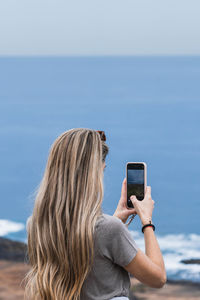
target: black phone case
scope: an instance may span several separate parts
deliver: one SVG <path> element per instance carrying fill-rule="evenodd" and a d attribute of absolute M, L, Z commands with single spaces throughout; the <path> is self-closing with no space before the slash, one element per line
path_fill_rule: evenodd
<path fill-rule="evenodd" d="M 144 195 L 145 197 L 145 193 L 147 184 L 147 166 L 145 162 L 127 162 L 126 167 L 126 180 L 127 196 L 127 207 L 130 208 L 134 208 L 134 207 L 130 199 L 128 199 L 128 179 L 127 181 L 128 177 L 127 179 L 128 174 L 127 170 L 128 168 L 128 164 L 143 164 L 144 166 Z M 141 200 L 140 200 L 141 202 L 144 198 Z"/>

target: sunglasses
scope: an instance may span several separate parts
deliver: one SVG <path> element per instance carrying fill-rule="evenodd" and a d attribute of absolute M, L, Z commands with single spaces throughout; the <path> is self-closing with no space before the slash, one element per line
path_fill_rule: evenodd
<path fill-rule="evenodd" d="M 106 141 L 106 136 L 104 131 L 95 130 L 100 134 L 100 137 L 102 141 Z"/>

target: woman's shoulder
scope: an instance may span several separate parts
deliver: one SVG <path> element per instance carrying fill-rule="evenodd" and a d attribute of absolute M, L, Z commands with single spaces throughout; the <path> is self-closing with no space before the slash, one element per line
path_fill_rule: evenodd
<path fill-rule="evenodd" d="M 97 220 L 97 224 L 113 224 L 111 223 L 118 224 L 123 224 L 123 223 L 120 219 L 115 216 L 104 213 L 102 213 L 98 218 Z"/>
<path fill-rule="evenodd" d="M 127 265 L 133 258 L 136 254 L 138 249 L 139 249 L 134 240 L 126 225 L 117 217 L 106 214 L 102 214 L 98 219 L 96 228 L 96 232 L 95 239 L 99 253 L 105 257 L 110 259 L 113 262 L 121 266 Z"/>
<path fill-rule="evenodd" d="M 120 230 L 120 228 L 124 228 L 125 226 L 123 222 L 118 218 L 112 215 L 111 215 L 104 213 L 98 217 L 96 224 L 96 228 L 99 229 L 107 231 Z"/>

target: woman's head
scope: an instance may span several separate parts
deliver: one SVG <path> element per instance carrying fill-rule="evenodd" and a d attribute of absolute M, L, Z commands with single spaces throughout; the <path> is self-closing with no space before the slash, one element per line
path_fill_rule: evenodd
<path fill-rule="evenodd" d="M 56 300 L 69 299 L 79 299 L 80 291 L 83 283 L 90 269 L 93 256 L 93 236 L 96 219 L 101 213 L 101 205 L 103 197 L 103 170 L 108 149 L 102 132 L 97 131 L 85 128 L 75 128 L 62 133 L 55 141 L 51 147 L 47 163 L 43 177 L 37 192 L 33 213 L 28 224 L 28 255 L 32 268 L 27 277 L 26 294 L 28 299 L 52 299 Z"/>

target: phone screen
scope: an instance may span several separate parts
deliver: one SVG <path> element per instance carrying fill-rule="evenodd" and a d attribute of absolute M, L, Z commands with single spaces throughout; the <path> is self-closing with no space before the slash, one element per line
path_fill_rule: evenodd
<path fill-rule="evenodd" d="M 144 164 L 139 164 L 135 163 L 134 165 L 133 163 L 127 165 L 127 206 L 129 207 L 133 207 L 133 206 L 129 196 L 134 195 L 136 196 L 138 200 L 143 200 L 144 198 Z"/>

